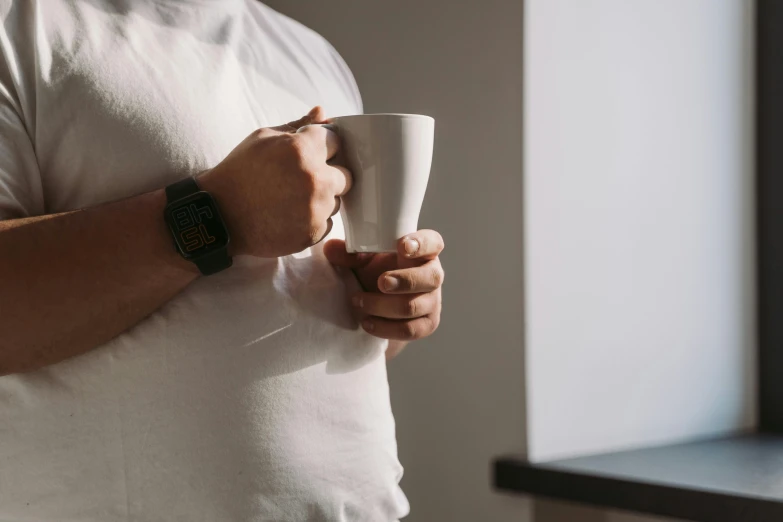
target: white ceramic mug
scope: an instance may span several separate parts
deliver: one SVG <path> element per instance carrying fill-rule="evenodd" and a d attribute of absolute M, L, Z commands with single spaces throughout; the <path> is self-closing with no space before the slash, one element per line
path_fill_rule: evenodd
<path fill-rule="evenodd" d="M 407 114 L 369 114 L 335 117 L 325 126 L 335 131 L 341 139 L 342 148 L 339 156 L 353 175 L 353 186 L 342 199 L 341 212 L 346 238 L 346 251 L 351 252 L 396 252 L 397 241 L 402 237 L 417 230 L 419 215 L 425 194 L 432 161 L 434 134 L 434 119 L 428 116 Z"/>

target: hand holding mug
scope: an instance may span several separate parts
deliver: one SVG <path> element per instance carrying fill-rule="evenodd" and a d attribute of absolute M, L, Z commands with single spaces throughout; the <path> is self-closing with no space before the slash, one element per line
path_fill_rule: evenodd
<path fill-rule="evenodd" d="M 331 264 L 352 269 L 365 291 L 351 295 L 351 305 L 360 315 L 362 328 L 372 335 L 392 340 L 387 355 L 392 357 L 404 346 L 405 342 L 422 338 L 430 335 L 439 327 L 441 314 L 441 289 L 444 279 L 444 272 L 438 256 L 444 247 L 444 240 L 438 232 L 431 230 L 421 230 L 401 238 L 394 253 L 347 253 L 343 240 L 330 240 L 324 246 L 324 253 Z"/>
<path fill-rule="evenodd" d="M 311 124 L 324 121 L 323 109 L 316 107 L 302 118 L 281 126 L 256 130 L 245 139 L 218 165 L 199 176 L 200 186 L 216 195 L 224 219 L 231 234 L 229 249 L 232 255 L 247 254 L 262 257 L 278 257 L 302 251 L 323 239 L 330 232 L 332 225 L 331 217 L 339 211 L 340 197 L 348 192 L 352 183 L 351 173 L 345 167 L 327 163 L 340 150 L 340 141 L 337 135 L 329 129 Z M 303 126 L 307 126 L 300 132 L 295 132 Z"/>

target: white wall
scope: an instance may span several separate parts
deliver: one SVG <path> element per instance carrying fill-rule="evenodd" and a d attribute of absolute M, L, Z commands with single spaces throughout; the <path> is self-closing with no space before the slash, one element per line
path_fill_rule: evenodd
<path fill-rule="evenodd" d="M 660 443 L 752 427 L 755 421 L 751 86 L 751 0 L 528 0 L 525 15 L 525 225 L 527 390 L 529 457 L 536 460 Z"/>
<path fill-rule="evenodd" d="M 451 0 L 398 0 L 391 2 L 336 0 L 273 1 L 267 3 L 322 33 L 336 47 L 353 70 L 364 99 L 366 112 L 415 112 L 433 115 L 436 121 L 435 154 L 431 180 L 419 225 L 440 230 L 448 244 L 442 257 L 446 272 L 443 323 L 435 337 L 415 344 L 389 365 L 393 407 L 396 415 L 400 458 L 406 470 L 402 485 L 412 504 L 412 513 L 405 522 L 525 521 L 527 504 L 523 499 L 496 495 L 490 488 L 490 459 L 498 454 L 524 451 L 524 378 L 522 335 L 522 157 L 522 1 L 514 0 L 455 1 Z"/>

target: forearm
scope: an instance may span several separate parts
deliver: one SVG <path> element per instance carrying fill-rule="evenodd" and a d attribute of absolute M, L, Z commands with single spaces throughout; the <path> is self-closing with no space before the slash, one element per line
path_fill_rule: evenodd
<path fill-rule="evenodd" d="M 40 217 L 0 222 L 0 375 L 32 371 L 92 349 L 113 338 L 154 311 L 198 277 L 197 268 L 181 258 L 175 250 L 163 216 L 166 199 L 163 189 L 135 197 L 89 209 Z"/>
<path fill-rule="evenodd" d="M 86 210 L 22 220 L 0 222 L 0 375 L 35 370 L 100 346 L 142 320 L 198 277 L 197 267 L 179 257 L 164 219 L 165 191 L 161 190 Z M 322 126 L 311 126 L 300 134 L 296 130 L 313 123 L 324 123 L 323 109 L 316 107 L 302 118 L 279 127 L 254 130 L 217 165 L 199 176 L 199 186 L 215 197 L 232 238 L 228 254 L 272 258 L 296 253 L 318 242 L 328 232 L 335 199 L 350 190 L 350 173 L 344 168 L 326 163 L 338 153 L 339 137 Z"/>

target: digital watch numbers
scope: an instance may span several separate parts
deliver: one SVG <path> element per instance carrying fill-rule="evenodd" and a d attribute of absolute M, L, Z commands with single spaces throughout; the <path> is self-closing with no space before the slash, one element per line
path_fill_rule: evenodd
<path fill-rule="evenodd" d="M 213 219 L 213 213 L 211 208 L 207 205 L 197 206 L 196 202 L 188 205 L 172 210 L 172 217 L 176 226 L 179 237 L 179 242 L 185 247 L 184 249 L 189 252 L 205 246 L 214 242 L 216 238 L 210 235 L 205 225 L 204 221 Z"/>
<path fill-rule="evenodd" d="M 197 192 L 185 198 L 170 204 L 166 214 L 168 223 L 178 248 L 184 257 L 191 258 L 216 249 L 225 247 L 228 242 L 228 234 L 219 215 L 214 201 L 211 195 L 205 192 Z"/>

